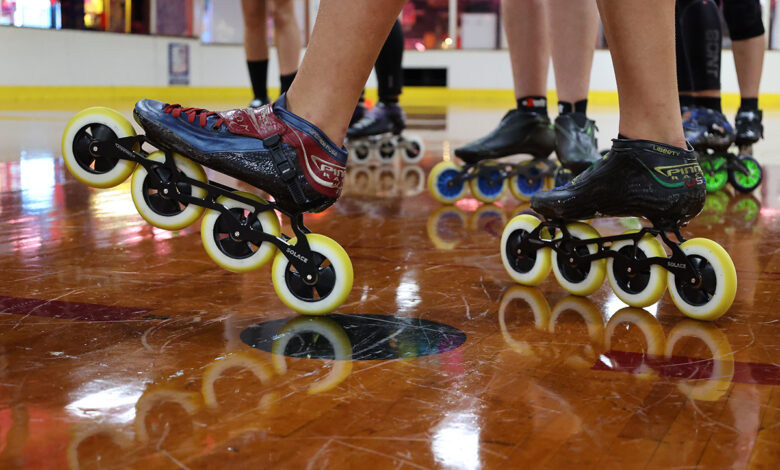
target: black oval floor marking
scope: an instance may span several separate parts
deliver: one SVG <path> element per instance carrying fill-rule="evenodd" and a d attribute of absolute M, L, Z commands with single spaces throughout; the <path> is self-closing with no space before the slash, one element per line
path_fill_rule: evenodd
<path fill-rule="evenodd" d="M 354 315 L 332 314 L 325 316 L 288 318 L 261 323 L 245 329 L 240 336 L 243 342 L 257 349 L 287 356 L 320 359 L 383 360 L 418 357 L 440 354 L 458 348 L 466 341 L 465 333 L 448 325 L 428 320 L 380 315 Z"/>

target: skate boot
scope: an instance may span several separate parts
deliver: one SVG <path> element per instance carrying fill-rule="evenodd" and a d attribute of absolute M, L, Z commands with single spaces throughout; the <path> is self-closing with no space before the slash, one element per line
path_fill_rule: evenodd
<path fill-rule="evenodd" d="M 752 155 L 752 145 L 763 138 L 763 126 L 762 122 L 763 114 L 761 110 L 746 110 L 740 109 L 737 114 L 735 119 L 736 135 L 735 143 L 740 149 L 740 154 L 747 155 Z"/>
<path fill-rule="evenodd" d="M 733 128 L 726 118 L 722 113 L 712 109 L 704 108 L 690 108 L 687 112 L 683 114 L 683 124 L 686 140 L 692 145 L 695 150 L 700 151 L 715 149 L 721 150 L 726 149 L 734 142 L 736 136 Z"/>
<path fill-rule="evenodd" d="M 559 115 L 555 120 L 556 154 L 558 160 L 563 168 L 556 173 L 556 186 L 562 186 L 587 169 L 593 163 L 602 157 L 598 149 L 596 133 L 598 129 L 594 121 L 589 119 L 582 113 L 569 113 Z"/>
<path fill-rule="evenodd" d="M 63 153 L 67 167 L 76 178 L 91 186 L 109 187 L 122 183 L 132 172 L 131 195 L 140 215 L 154 226 L 170 230 L 180 230 L 192 224 L 205 212 L 201 225 L 201 237 L 208 255 L 220 266 L 235 272 L 247 272 L 265 265 L 273 258 L 272 278 L 276 292 L 287 306 L 303 314 L 325 314 L 337 308 L 346 298 L 351 288 L 353 276 L 351 263 L 345 251 L 333 239 L 310 233 L 303 223 L 303 213 L 321 211 L 333 204 L 340 195 L 345 171 L 346 151 L 333 143 L 318 128 L 287 110 L 284 95 L 271 106 L 217 112 L 148 100 L 138 101 L 133 115 L 147 134 L 136 136 L 131 124 L 115 111 L 104 108 L 90 108 L 76 115 L 70 122 L 63 137 Z M 201 165 L 233 177 L 267 192 L 273 199 L 270 203 L 254 194 L 239 191 L 208 180 Z M 275 210 L 289 217 L 294 237 L 283 236 Z M 150 153 L 142 148 L 147 144 L 161 149 Z"/>
<path fill-rule="evenodd" d="M 405 138 L 402 133 L 406 126 L 406 115 L 397 103 L 386 103 L 381 101 L 372 109 L 365 112 L 364 116 L 348 128 L 346 145 L 349 150 L 352 161 L 356 163 L 368 163 L 372 157 L 380 163 L 390 163 L 394 158 L 399 151 L 403 159 L 409 163 L 415 163 L 420 160 L 424 152 L 422 140 L 418 138 Z"/>
<path fill-rule="evenodd" d="M 455 155 L 466 163 L 464 167 L 452 161 L 439 162 L 431 171 L 428 178 L 428 190 L 434 198 L 444 204 L 453 204 L 465 195 L 467 183 L 474 197 L 483 202 L 495 202 L 503 196 L 508 185 L 512 193 L 517 199 L 526 201 L 547 184 L 552 188 L 557 165 L 548 159 L 555 147 L 555 133 L 548 117 L 542 114 L 513 109 L 506 114 L 496 129 L 486 136 L 455 150 Z M 497 162 L 492 160 L 516 154 L 528 154 L 532 156 L 531 160 L 518 163 Z"/>
<path fill-rule="evenodd" d="M 531 207 L 545 217 L 544 221 L 525 213 L 511 220 L 503 232 L 501 247 L 502 261 L 510 276 L 521 285 L 538 285 L 553 270 L 557 281 L 572 294 L 586 296 L 598 290 L 606 276 L 615 293 L 621 300 L 634 307 L 645 307 L 659 301 L 668 285 L 673 302 L 686 316 L 711 321 L 724 314 L 732 304 L 736 291 L 736 270 L 726 251 L 715 242 L 700 238 L 685 241 L 678 228 L 701 212 L 705 199 L 704 178 L 693 151 L 648 141 L 620 139 L 613 141 L 612 150 L 569 184 L 531 197 Z M 622 216 L 642 217 L 651 221 L 651 226 L 604 238 L 591 225 L 575 221 L 599 217 L 618 217 Z M 671 253 L 669 257 L 657 237 L 662 240 Z"/>
<path fill-rule="evenodd" d="M 256 98 L 251 101 L 249 105 L 250 108 L 259 108 L 270 103 L 270 100 L 266 97 L 261 99 L 260 98 Z"/>

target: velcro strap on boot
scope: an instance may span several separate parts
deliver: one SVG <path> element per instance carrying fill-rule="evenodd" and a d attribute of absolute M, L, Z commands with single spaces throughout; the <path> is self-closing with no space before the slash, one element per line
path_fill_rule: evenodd
<path fill-rule="evenodd" d="M 290 154 L 296 152 L 286 152 L 282 144 L 282 139 L 279 134 L 275 134 L 263 140 L 263 144 L 271 154 L 274 164 L 284 183 L 287 187 L 295 203 L 299 205 L 305 204 L 306 200 L 298 178 L 298 173 L 295 165 L 295 161 Z M 297 153 L 294 157 L 297 158 Z"/>

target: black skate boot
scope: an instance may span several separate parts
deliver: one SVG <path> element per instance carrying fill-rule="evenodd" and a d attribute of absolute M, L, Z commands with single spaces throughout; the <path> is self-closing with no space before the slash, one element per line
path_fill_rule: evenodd
<path fill-rule="evenodd" d="M 735 141 L 735 133 L 733 128 L 723 113 L 707 108 L 698 108 L 694 107 L 687 110 L 683 115 L 683 126 L 686 140 L 691 144 L 694 149 L 698 151 L 713 150 L 725 150 Z"/>
<path fill-rule="evenodd" d="M 546 115 L 530 112 L 524 112 L 517 109 L 511 109 L 502 119 L 497 128 L 484 137 L 456 149 L 454 154 L 466 163 L 475 163 L 488 159 L 495 159 L 516 154 L 529 154 L 537 158 L 544 158 L 550 155 L 555 147 L 555 135 L 552 124 Z"/>
<path fill-rule="evenodd" d="M 421 158 L 424 151 L 422 141 L 418 138 L 404 138 L 402 133 L 406 126 L 406 115 L 397 102 L 387 102 L 380 101 L 373 109 L 365 111 L 363 116 L 348 128 L 346 135 L 346 145 L 354 162 L 359 164 L 368 162 L 373 154 L 380 163 L 388 163 L 392 161 L 400 149 L 402 158 L 409 163 L 415 163 Z"/>
<path fill-rule="evenodd" d="M 735 119 L 736 135 L 735 143 L 739 146 L 741 151 L 752 146 L 756 142 L 763 138 L 763 126 L 762 122 L 763 114 L 761 110 L 746 110 L 740 109 L 737 114 Z"/>
<path fill-rule="evenodd" d="M 701 170 L 693 151 L 648 141 L 620 139 L 614 141 L 610 152 L 567 185 L 531 197 L 531 207 L 547 219 L 542 221 L 530 214 L 521 214 L 508 223 L 502 235 L 501 256 L 507 272 L 516 282 L 526 285 L 539 285 L 553 269 L 557 282 L 572 294 L 586 296 L 598 291 L 606 276 L 615 294 L 624 302 L 634 307 L 642 308 L 657 303 L 667 288 L 675 305 L 688 316 L 701 320 L 713 320 L 726 313 L 735 298 L 737 281 L 735 268 L 727 252 L 715 242 L 702 238 L 684 239 L 679 228 L 702 210 L 705 200 L 705 185 Z M 601 236 L 592 225 L 576 221 L 605 216 L 635 216 L 649 219 L 652 225 L 618 235 Z M 663 241 L 671 255 L 667 254 L 659 239 Z"/>
<path fill-rule="evenodd" d="M 556 186 L 563 185 L 584 171 L 594 162 L 601 158 L 598 148 L 596 133 L 598 129 L 594 121 L 589 119 L 582 113 L 569 113 L 559 115 L 555 121 L 556 155 L 563 168 L 556 173 Z"/>

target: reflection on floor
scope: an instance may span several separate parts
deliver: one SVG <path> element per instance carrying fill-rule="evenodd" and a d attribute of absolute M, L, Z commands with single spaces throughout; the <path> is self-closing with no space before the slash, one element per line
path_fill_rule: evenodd
<path fill-rule="evenodd" d="M 453 108 L 417 117 L 427 150 L 423 164 L 351 167 L 343 199 L 325 213 L 307 217 L 309 228 L 337 239 L 350 253 L 357 274 L 352 294 L 336 315 L 312 318 L 296 317 L 275 297 L 267 268 L 244 276 L 225 272 L 211 262 L 202 249 L 197 227 L 173 233 L 149 227 L 136 213 L 126 183 L 109 190 L 89 190 L 69 176 L 59 156 L 59 135 L 70 113 L 2 111 L 0 162 L 0 220 L 5 234 L 0 264 L 0 468 L 569 468 L 776 468 L 780 435 L 780 327 L 776 305 L 780 305 L 780 141 L 770 139 L 756 147 L 756 157 L 767 166 L 763 185 L 751 195 L 736 195 L 730 190 L 708 195 L 706 208 L 683 232 L 715 239 L 730 251 L 740 277 L 737 298 L 730 312 L 713 324 L 684 319 L 667 297 L 645 310 L 628 308 L 606 286 L 587 299 L 567 295 L 551 278 L 538 289 L 514 286 L 502 268 L 497 245 L 505 222 L 529 207 L 507 198 L 488 206 L 468 198 L 451 207 L 442 207 L 425 192 L 426 171 L 462 143 L 490 129 L 503 112 Z M 600 233 L 619 233 L 639 223 L 633 219 L 596 220 Z M 604 143 L 614 132 L 615 114 L 598 113 Z M 767 136 L 779 135 L 780 119 L 769 116 Z"/>

